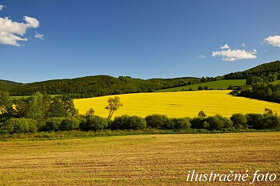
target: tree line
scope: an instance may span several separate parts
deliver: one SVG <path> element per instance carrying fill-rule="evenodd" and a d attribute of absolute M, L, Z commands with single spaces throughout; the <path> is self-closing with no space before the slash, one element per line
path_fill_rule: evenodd
<path fill-rule="evenodd" d="M 280 84 L 273 84 L 261 83 L 257 83 L 250 86 L 246 86 L 242 87 L 238 90 L 234 90 L 230 93 L 237 96 L 241 96 L 246 97 L 257 99 L 274 102 L 279 103 L 280 103 Z"/>
<path fill-rule="evenodd" d="M 280 117 L 274 114 L 248 114 L 244 115 L 239 113 L 240 114 L 233 114 L 229 119 L 219 115 L 211 116 L 190 118 L 186 117 L 182 118 L 168 118 L 167 116 L 158 114 L 150 115 L 144 118 L 136 116 L 131 116 L 125 115 L 116 117 L 112 120 L 93 115 L 70 117 L 56 117 L 48 118 L 44 123 L 44 125 L 40 125 L 38 121 L 34 119 L 22 118 L 11 118 L 2 124 L 0 126 L 0 134 L 29 133 L 34 133 L 40 131 L 56 132 L 61 131 L 79 130 L 86 131 L 115 130 L 143 130 L 149 128 L 163 130 L 180 130 L 201 129 L 209 131 L 234 131 L 250 129 L 255 129 L 259 130 L 261 129 L 280 130 Z"/>

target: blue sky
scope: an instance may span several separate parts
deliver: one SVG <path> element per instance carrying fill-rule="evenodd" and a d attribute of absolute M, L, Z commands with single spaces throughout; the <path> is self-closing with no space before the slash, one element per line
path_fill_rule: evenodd
<path fill-rule="evenodd" d="M 0 79 L 4 79 L 22 82 L 29 82 L 61 78 L 69 78 L 103 74 L 115 76 L 126 75 L 145 79 L 157 77 L 166 78 L 188 76 L 194 76 L 198 77 L 223 75 L 230 72 L 242 70 L 267 62 L 275 61 L 280 59 L 280 23 L 279 14 L 280 0 L 274 0 L 267 1 L 261 0 L 213 0 L 209 1 L 201 0 L 87 0 L 80 1 L 66 0 L 52 1 L 48 0 L 0 0 L 0 29 Z"/>

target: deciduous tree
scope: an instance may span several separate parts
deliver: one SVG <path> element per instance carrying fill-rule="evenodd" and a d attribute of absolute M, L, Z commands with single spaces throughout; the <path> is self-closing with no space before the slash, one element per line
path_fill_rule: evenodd
<path fill-rule="evenodd" d="M 109 98 L 108 101 L 108 106 L 104 108 L 109 111 L 108 118 L 109 121 L 112 117 L 115 111 L 117 111 L 122 105 L 123 107 L 123 105 L 120 100 L 120 97 L 115 96 L 114 98 Z"/>

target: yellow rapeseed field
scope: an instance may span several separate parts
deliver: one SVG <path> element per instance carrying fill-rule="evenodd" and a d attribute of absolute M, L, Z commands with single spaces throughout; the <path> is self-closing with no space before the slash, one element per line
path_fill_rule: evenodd
<path fill-rule="evenodd" d="M 237 97 L 230 95 L 228 90 L 211 90 L 207 91 L 197 91 L 175 92 L 142 93 L 128 94 L 118 95 L 121 99 L 123 106 L 113 116 L 128 115 L 135 115 L 143 117 L 152 114 L 164 114 L 170 117 L 192 117 L 197 116 L 198 112 L 202 110 L 208 115 L 212 115 L 219 114 L 226 117 L 230 117 L 234 113 L 264 113 L 264 109 L 268 108 L 280 114 L 280 104 L 269 102 L 252 99 L 241 97 Z M 102 96 L 104 97 L 99 97 L 83 99 L 75 99 L 74 103 L 80 114 L 85 114 L 88 109 L 92 107 L 95 111 L 95 114 L 103 117 L 107 117 L 108 113 L 105 109 L 109 97 L 115 97 L 113 96 Z"/>

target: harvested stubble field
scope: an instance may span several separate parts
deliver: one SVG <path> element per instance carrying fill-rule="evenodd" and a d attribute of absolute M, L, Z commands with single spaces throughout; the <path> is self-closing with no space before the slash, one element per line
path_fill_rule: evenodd
<path fill-rule="evenodd" d="M 73 139 L 42 141 L 14 141 L 0 142 L 0 183 L 3 185 L 89 185 L 94 184 L 115 185 L 119 184 L 124 185 L 158 184 L 165 185 L 186 184 L 187 170 L 196 170 L 202 173 L 209 173 L 214 170 L 217 173 L 227 173 L 231 170 L 238 172 L 244 172 L 247 168 L 251 174 L 259 168 L 262 172 L 276 172 L 279 176 L 280 154 L 280 133 L 276 132 L 269 133 L 246 133 L 224 134 L 199 134 L 153 135 L 120 136 L 110 137 L 101 137 L 81 139 Z M 212 185 L 224 185 L 224 183 L 212 183 Z M 272 184 L 279 185 L 279 180 Z M 269 183 L 261 183 L 266 186 Z"/>
<path fill-rule="evenodd" d="M 259 100 L 233 96 L 229 94 L 230 90 L 209 90 L 207 91 L 196 91 L 174 92 L 146 93 L 124 94 L 118 95 L 120 98 L 123 105 L 113 116 L 128 115 L 135 115 L 144 117 L 150 114 L 162 114 L 171 117 L 195 117 L 202 110 L 208 115 L 212 115 L 219 114 L 223 116 L 228 117 L 235 113 L 259 113 L 263 114 L 265 109 L 268 108 L 280 114 L 280 104 Z M 84 114 L 91 108 L 95 109 L 95 114 L 104 117 L 108 117 L 108 111 L 104 109 L 107 105 L 108 98 L 114 96 L 102 96 L 104 97 L 99 97 L 74 100 L 75 107 L 78 109 L 80 114 Z"/>

